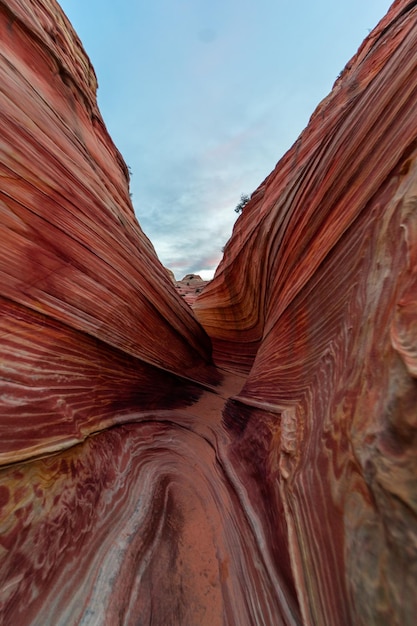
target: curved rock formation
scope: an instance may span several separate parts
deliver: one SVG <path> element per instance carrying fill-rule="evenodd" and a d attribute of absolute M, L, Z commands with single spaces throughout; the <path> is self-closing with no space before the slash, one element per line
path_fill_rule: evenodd
<path fill-rule="evenodd" d="M 397 0 L 342 73 L 328 98 L 318 107 L 302 136 L 255 193 L 239 218 L 216 275 L 189 308 L 136 222 L 129 197 L 127 168 L 108 135 L 96 105 L 96 77 L 75 33 L 54 0 L 0 0 L 0 273 L 0 623 L 7 625 L 139 624 L 174 625 L 413 625 L 417 608 L 414 590 L 417 579 L 417 336 L 417 114 L 417 3 Z"/>
<path fill-rule="evenodd" d="M 151 407 L 140 399 L 155 390 L 156 398 L 165 393 L 167 409 L 180 391 L 173 393 L 164 381 L 175 376 L 194 379 L 198 384 L 210 384 L 218 378 L 211 365 L 210 342 L 185 303 L 180 305 L 175 288 L 135 219 L 128 192 L 128 170 L 109 137 L 97 108 L 95 75 L 77 37 L 55 2 L 23 3 L 17 2 L 1 3 L 0 36 L 3 51 L 0 80 L 3 87 L 0 104 L 2 144 L 0 204 L 2 242 L 0 260 L 2 310 L 0 329 L 5 357 L 5 386 L 0 406 L 4 418 L 0 425 L 0 457 L 5 463 L 84 439 L 86 435 L 118 421 L 125 407 Z"/>

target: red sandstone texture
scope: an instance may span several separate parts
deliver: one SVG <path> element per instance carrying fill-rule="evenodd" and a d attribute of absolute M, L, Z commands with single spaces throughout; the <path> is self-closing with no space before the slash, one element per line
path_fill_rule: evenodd
<path fill-rule="evenodd" d="M 198 295 L 193 279 L 175 285 L 135 220 L 129 196 L 127 168 L 108 135 L 97 108 L 95 75 L 76 35 L 54 0 L 0 1 L 0 551 L 0 623 L 7 625 L 139 624 L 170 625 L 415 626 L 417 572 L 417 221 L 417 3 L 398 0 L 364 43 L 312 117 L 306 130 L 252 197 L 239 218 L 215 277 Z"/>

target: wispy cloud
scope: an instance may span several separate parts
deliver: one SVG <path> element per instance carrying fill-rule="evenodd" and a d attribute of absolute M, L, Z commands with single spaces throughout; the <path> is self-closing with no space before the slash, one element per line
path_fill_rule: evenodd
<path fill-rule="evenodd" d="M 177 158 L 174 162 L 161 160 L 157 171 L 148 172 L 147 176 L 136 183 L 135 174 L 132 178 L 133 199 L 137 215 L 142 227 L 153 243 L 162 262 L 175 272 L 177 278 L 182 273 L 198 272 L 203 269 L 212 274 L 222 255 L 222 248 L 231 234 L 234 222 L 237 216 L 234 210 L 242 192 L 250 193 L 262 180 L 265 170 L 260 163 L 254 163 L 257 153 L 250 144 L 257 141 L 256 132 L 248 128 L 234 135 L 229 134 L 223 141 L 211 145 L 206 151 L 196 149 L 196 158 Z"/>
<path fill-rule="evenodd" d="M 279 158 L 297 138 L 318 103 L 328 92 L 337 75 L 371 28 L 387 9 L 391 0 L 377 0 L 368 3 L 358 0 L 286 3 L 266 0 L 260 4 L 243 0 L 224 2 L 204 2 L 200 0 L 164 0 L 160 3 L 135 3 L 125 0 L 115 3 L 108 0 L 59 0 L 78 31 L 95 67 L 99 84 L 99 105 L 111 135 L 133 172 L 131 187 L 135 209 L 142 227 L 153 243 L 162 262 L 180 277 L 185 273 L 214 270 L 221 255 L 221 249 L 230 236 L 236 215 L 233 210 L 242 193 L 251 193 L 273 168 Z"/>

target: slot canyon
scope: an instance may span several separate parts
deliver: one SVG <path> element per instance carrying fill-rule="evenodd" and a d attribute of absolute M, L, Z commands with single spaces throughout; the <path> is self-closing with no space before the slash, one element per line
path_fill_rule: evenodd
<path fill-rule="evenodd" d="M 175 284 L 136 219 L 129 194 L 129 171 L 106 129 L 96 101 L 96 75 L 76 33 L 55 0 L 0 0 L 0 623 L 6 626 L 138 625 L 171 626 L 414 626 L 417 608 L 417 2 L 396 0 L 338 77 L 330 94 L 320 103 L 300 137 L 251 196 L 237 221 L 213 280 L 187 298 Z"/>

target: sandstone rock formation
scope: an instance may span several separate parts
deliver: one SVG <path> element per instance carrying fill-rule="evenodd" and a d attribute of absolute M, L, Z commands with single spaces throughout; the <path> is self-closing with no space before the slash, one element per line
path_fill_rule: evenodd
<path fill-rule="evenodd" d="M 0 309 L 0 623 L 7 625 L 140 624 L 169 625 L 411 625 L 415 622 L 417 569 L 417 282 L 417 3 L 397 0 L 345 69 L 299 139 L 255 193 L 241 215 L 216 275 L 189 308 L 135 220 L 129 197 L 127 168 L 109 137 L 96 105 L 96 77 L 75 33 L 54 0 L 0 0 Z"/>
<path fill-rule="evenodd" d="M 184 300 L 186 302 L 190 305 L 193 305 L 208 283 L 210 281 L 203 280 L 200 275 L 192 274 L 186 274 L 181 281 L 176 281 L 176 288 L 178 292 Z"/>

